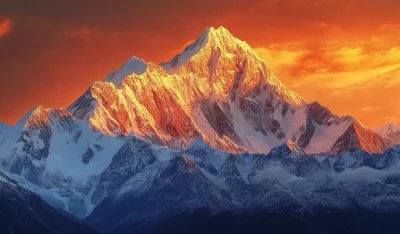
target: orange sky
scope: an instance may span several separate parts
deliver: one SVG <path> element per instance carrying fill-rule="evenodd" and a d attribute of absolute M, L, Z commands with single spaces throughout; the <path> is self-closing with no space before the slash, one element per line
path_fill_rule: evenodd
<path fill-rule="evenodd" d="M 0 1 L 0 121 L 13 125 L 30 109 L 38 105 L 46 107 L 66 107 L 82 94 L 87 87 L 124 63 L 132 54 L 148 61 L 160 62 L 170 59 L 209 26 L 224 26 L 235 36 L 246 41 L 264 58 L 269 61 L 274 71 L 285 84 L 310 101 L 316 100 L 340 115 L 352 115 L 369 127 L 373 128 L 385 123 L 400 120 L 400 16 L 400 0 L 256 0 L 252 1 L 236 0 L 169 0 L 114 0 L 73 0 L 69 1 L 29 0 L 10 1 L 6 4 Z"/>

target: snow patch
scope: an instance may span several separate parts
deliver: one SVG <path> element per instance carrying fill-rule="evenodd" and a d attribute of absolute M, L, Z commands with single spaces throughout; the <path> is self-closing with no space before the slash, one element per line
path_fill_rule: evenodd
<path fill-rule="evenodd" d="M 161 162 L 166 161 L 170 161 L 174 156 L 174 155 L 178 153 L 179 151 L 168 148 L 169 147 L 155 145 L 151 145 L 150 147 L 154 154 Z"/>
<path fill-rule="evenodd" d="M 342 121 L 338 124 L 333 124 L 329 126 L 319 125 L 316 123 L 314 123 L 315 129 L 315 131 L 310 141 L 310 142 L 305 149 L 307 153 L 308 152 L 314 154 L 328 152 L 335 143 L 340 136 L 344 134 L 344 133 L 348 128 L 351 123 L 351 121 Z"/>
<path fill-rule="evenodd" d="M 274 146 L 282 144 L 281 140 L 277 139 L 275 135 L 267 133 L 267 137 L 260 132 L 255 130 L 251 123 L 247 121 L 241 112 L 237 107 L 237 106 L 231 103 L 230 108 L 232 115 L 232 122 L 236 133 L 240 133 L 238 135 L 243 143 L 246 147 L 248 149 L 254 152 L 263 154 L 267 154 Z"/>
<path fill-rule="evenodd" d="M 231 188 L 227 186 L 225 182 L 226 179 L 224 178 L 220 178 L 213 175 L 204 169 L 200 167 L 199 168 L 200 170 L 203 175 L 210 181 L 214 184 L 223 189 L 226 191 L 227 191 Z"/>
<path fill-rule="evenodd" d="M 85 183 L 90 176 L 99 175 L 110 165 L 113 157 L 121 147 L 123 144 L 123 140 L 118 138 L 102 136 L 88 128 L 83 128 L 80 140 L 77 144 L 73 143 L 73 138 L 74 134 L 68 133 L 58 133 L 53 136 L 50 143 L 49 155 L 45 161 L 46 169 L 49 173 L 60 173 L 64 176 L 73 178 L 77 182 Z M 82 155 L 87 151 L 88 147 L 92 147 L 95 144 L 102 146 L 104 150 L 100 151 L 94 151 L 94 157 L 86 164 L 82 163 Z"/>

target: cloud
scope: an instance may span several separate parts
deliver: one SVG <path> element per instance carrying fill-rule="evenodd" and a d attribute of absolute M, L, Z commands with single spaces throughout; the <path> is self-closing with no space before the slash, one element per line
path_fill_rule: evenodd
<path fill-rule="evenodd" d="M 398 79 L 400 79 L 400 64 L 391 65 L 377 68 L 370 68 L 368 67 L 363 70 L 346 70 L 337 72 L 333 72 L 327 73 L 323 75 L 315 73 L 307 74 L 296 81 L 300 85 L 308 85 L 313 84 L 319 87 L 323 87 L 331 89 L 357 88 L 369 88 L 375 84 L 378 83 L 387 87 L 395 85 L 399 83 Z M 391 74 L 390 76 L 387 74 Z"/>
<path fill-rule="evenodd" d="M 300 58 L 301 58 L 308 53 L 306 50 L 298 49 L 291 49 L 286 45 L 277 44 L 273 44 L 266 47 L 258 47 L 254 49 L 257 54 L 262 58 L 269 62 L 270 64 L 278 69 L 281 67 L 293 66 L 297 64 Z"/>
<path fill-rule="evenodd" d="M 333 174 L 334 178 L 338 179 L 339 181 L 351 183 L 369 183 L 382 181 L 384 179 L 390 176 L 398 176 L 400 173 L 398 169 L 399 168 L 391 168 L 382 170 L 378 170 L 373 168 L 367 167 L 363 166 L 365 167 L 361 167 L 354 169 L 347 169 L 340 173 L 335 173 Z"/>
<path fill-rule="evenodd" d="M 12 21 L 8 18 L 7 17 L 3 19 L 0 18 L 0 38 L 3 37 L 7 36 L 11 31 L 12 27 Z"/>
<path fill-rule="evenodd" d="M 379 31 L 384 32 L 391 32 L 395 30 L 399 30 L 400 29 L 400 25 L 396 24 L 382 24 L 384 25 L 380 25 L 378 29 Z"/>
<path fill-rule="evenodd" d="M 292 83 L 295 83 L 295 87 L 313 85 L 330 89 L 334 89 L 334 93 L 341 93 L 336 89 L 343 89 L 351 87 L 356 88 L 365 88 L 370 87 L 376 83 L 383 84 L 388 88 L 400 84 L 400 47 L 396 46 L 380 47 L 376 48 L 376 37 L 369 40 L 360 42 L 358 46 L 350 46 L 355 42 L 351 41 L 343 41 L 339 43 L 329 41 L 307 48 L 307 44 L 298 46 L 305 49 L 293 49 L 289 50 L 284 46 L 276 46 L 256 49 L 260 56 L 271 61 L 272 66 L 276 62 L 275 69 L 279 70 L 281 69 L 285 70 L 286 74 L 290 74 Z"/>
<path fill-rule="evenodd" d="M 351 48 L 347 47 L 343 47 L 338 50 L 329 51 L 325 54 L 326 58 L 331 60 L 331 61 L 339 63 L 345 65 L 351 65 L 360 63 L 360 62 L 363 58 L 363 49 L 365 48 L 359 47 Z"/>
<path fill-rule="evenodd" d="M 400 48 L 396 46 L 388 48 L 368 48 L 368 44 L 363 46 L 334 48 L 325 49 L 324 54 L 325 59 L 335 63 L 341 66 L 343 70 L 361 70 L 367 68 L 371 68 L 382 67 L 386 65 L 391 65 L 396 63 L 400 63 Z"/>
<path fill-rule="evenodd" d="M 310 44 L 304 40 L 292 45 L 286 43 L 276 44 L 257 48 L 256 50 L 260 56 L 269 61 L 274 72 L 281 75 L 279 77 L 285 85 L 297 92 L 308 100 L 312 101 L 316 100 L 330 108 L 337 115 L 351 115 L 359 119 L 370 127 L 375 127 L 383 124 L 390 120 L 392 121 L 398 119 L 397 115 L 398 105 L 393 101 L 400 98 L 397 91 L 400 87 L 400 48 L 397 43 L 392 37 L 381 35 L 358 39 L 327 40 Z M 387 115 L 391 119 L 386 119 Z"/>
<path fill-rule="evenodd" d="M 397 116 L 387 116 L 383 118 L 385 119 L 385 121 L 389 123 L 398 122 L 399 117 Z"/>
<path fill-rule="evenodd" d="M 352 98 L 353 96 L 353 90 L 346 88 L 342 88 L 344 89 L 336 89 L 328 90 L 324 93 L 328 96 L 333 98 L 338 97 Z"/>
<path fill-rule="evenodd" d="M 379 106 L 364 106 L 366 107 L 362 107 L 361 110 L 363 112 L 375 112 L 381 109 L 381 107 Z"/>

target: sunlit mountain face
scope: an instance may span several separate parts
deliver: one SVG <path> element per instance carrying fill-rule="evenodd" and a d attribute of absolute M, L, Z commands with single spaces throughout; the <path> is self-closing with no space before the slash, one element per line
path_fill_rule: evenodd
<path fill-rule="evenodd" d="M 389 147 L 396 145 L 398 140 L 389 140 L 366 128 L 358 121 L 350 117 L 338 117 L 317 102 L 309 103 L 303 98 L 283 85 L 271 70 L 269 64 L 258 56 L 247 43 L 233 37 L 230 32 L 222 27 L 217 29 L 209 28 L 181 53 L 177 55 L 170 61 L 159 65 L 133 57 L 118 70 L 108 75 L 103 82 L 96 82 L 75 102 L 68 108 L 73 117 L 87 121 L 92 128 L 110 136 L 128 135 L 132 133 L 151 142 L 167 146 L 176 149 L 190 144 L 200 137 L 212 146 L 223 151 L 234 153 L 268 153 L 272 148 L 291 140 L 311 153 L 333 152 L 338 153 L 357 147 L 371 153 L 382 152 Z"/>
<path fill-rule="evenodd" d="M 0 233 L 233 233 L 385 233 L 398 233 L 400 212 L 400 126 L 397 121 L 399 55 L 397 31 L 399 5 L 392 1 L 316 1 L 312 0 L 286 1 L 192 1 L 163 3 L 129 1 L 121 5 L 101 0 L 96 2 L 42 2 L 8 3 L 0 12 L 0 77 L 0 94 L 12 99 L 0 98 L 0 132 Z"/>

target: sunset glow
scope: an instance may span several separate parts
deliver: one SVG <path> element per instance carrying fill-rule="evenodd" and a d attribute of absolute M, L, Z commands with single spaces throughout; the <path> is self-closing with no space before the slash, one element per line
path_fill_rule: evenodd
<path fill-rule="evenodd" d="M 247 42 L 259 56 L 269 62 L 274 72 L 285 85 L 309 101 L 315 100 L 328 107 L 336 114 L 353 116 L 372 129 L 386 123 L 400 120 L 400 34 L 400 2 L 392 0 L 373 0 L 369 1 L 353 0 L 300 0 L 210 1 L 120 1 L 126 4 L 112 4 L 108 1 L 72 1 L 68 3 L 41 1 L 36 2 L 25 0 L 25 4 L 12 3 L 0 10 L 0 121 L 13 125 L 30 109 L 39 105 L 46 107 L 66 107 L 79 97 L 94 81 L 103 80 L 106 75 L 117 68 L 132 56 L 157 63 L 169 60 L 197 38 L 205 28 L 223 26 L 235 36 Z"/>

